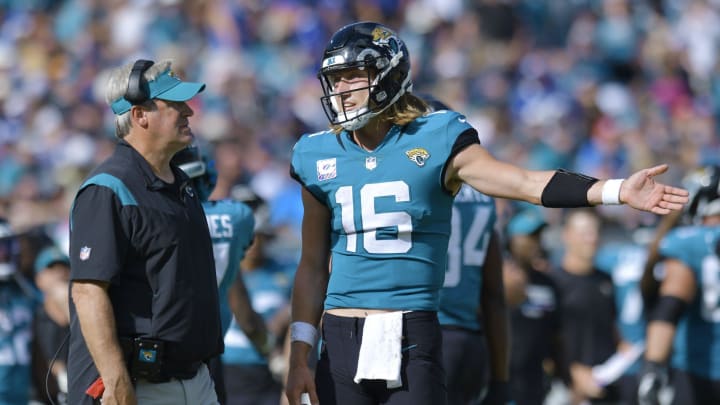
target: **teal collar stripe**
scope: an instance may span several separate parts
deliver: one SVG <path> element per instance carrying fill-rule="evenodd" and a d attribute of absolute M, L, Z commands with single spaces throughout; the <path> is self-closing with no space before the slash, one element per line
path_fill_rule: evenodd
<path fill-rule="evenodd" d="M 170 68 L 148 83 L 150 95 L 150 99 L 159 99 L 171 101 L 187 101 L 206 88 L 204 83 L 186 82 L 181 81 L 177 76 L 176 77 Z M 111 108 L 115 115 L 119 115 L 131 110 L 132 104 L 123 97 L 116 100 L 111 103 Z"/>
<path fill-rule="evenodd" d="M 78 193 L 86 187 L 92 185 L 102 186 L 111 189 L 116 195 L 120 201 L 122 206 L 137 206 L 138 204 L 134 196 L 122 181 L 118 178 L 112 175 L 105 173 L 100 173 L 86 180 L 79 188 Z M 70 211 L 70 227 L 72 231 L 72 214 L 74 207 L 74 203 L 73 201 Z"/>
<path fill-rule="evenodd" d="M 130 191 L 120 179 L 112 175 L 105 173 L 101 173 L 92 177 L 84 182 L 80 189 L 82 189 L 88 186 L 93 185 L 101 186 L 109 188 L 114 192 L 119 199 L 122 206 L 134 205 L 138 205 L 136 200 Z"/>

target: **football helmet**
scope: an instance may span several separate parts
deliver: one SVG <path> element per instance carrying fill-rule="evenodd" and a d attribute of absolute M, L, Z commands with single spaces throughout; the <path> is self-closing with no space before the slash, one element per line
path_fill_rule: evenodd
<path fill-rule="evenodd" d="M 271 217 L 270 208 L 266 200 L 256 194 L 250 186 L 242 184 L 238 184 L 233 187 L 230 192 L 230 196 L 235 200 L 243 203 L 252 209 L 255 222 L 254 232 L 267 235 L 272 235 L 274 232 L 271 223 Z"/>
<path fill-rule="evenodd" d="M 682 185 L 690 192 L 690 202 L 687 209 L 688 218 L 696 222 L 700 222 L 704 216 L 720 215 L 720 166 L 716 165 L 708 165 L 690 173 L 682 180 Z"/>
<path fill-rule="evenodd" d="M 190 177 L 193 186 L 198 194 L 201 201 L 207 201 L 210 195 L 214 189 L 217 181 L 217 173 L 214 162 L 200 152 L 197 146 L 192 145 L 185 148 L 175 154 L 172 159 L 172 163 L 176 165 Z"/>
<path fill-rule="evenodd" d="M 4 218 L 0 218 L 0 280 L 7 280 L 11 278 L 17 270 L 20 251 L 19 242 L 17 236 L 12 229 L 9 224 Z"/>
<path fill-rule="evenodd" d="M 412 90 L 409 53 L 405 43 L 389 28 L 376 22 L 360 22 L 344 26 L 334 34 L 325 49 L 318 77 L 321 83 L 324 95 L 321 100 L 324 111 L 332 125 L 340 125 L 345 129 L 350 131 L 360 129 L 373 117 L 378 115 L 398 100 L 401 95 Z M 357 69 L 367 72 L 369 86 L 345 92 L 335 92 L 332 74 L 349 69 Z M 344 95 L 357 90 L 369 90 L 369 97 L 365 105 L 352 111 L 346 111 L 338 100 Z"/>

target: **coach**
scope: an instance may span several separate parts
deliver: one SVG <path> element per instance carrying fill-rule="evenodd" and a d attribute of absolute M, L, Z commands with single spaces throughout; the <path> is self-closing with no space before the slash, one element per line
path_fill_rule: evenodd
<path fill-rule="evenodd" d="M 170 163 L 172 156 L 194 140 L 187 122 L 193 111 L 186 102 L 205 88 L 203 83 L 182 82 L 172 70 L 170 60 L 158 63 L 140 60 L 115 70 L 110 75 L 106 98 L 115 115 L 118 144 L 113 154 L 91 173 L 76 196 L 71 214 L 70 250 L 71 264 L 71 330 L 68 364 L 70 404 L 94 404 L 101 396 L 103 404 L 217 404 L 217 399 L 205 362 L 223 351 L 212 246 L 202 206 L 186 175 Z"/>

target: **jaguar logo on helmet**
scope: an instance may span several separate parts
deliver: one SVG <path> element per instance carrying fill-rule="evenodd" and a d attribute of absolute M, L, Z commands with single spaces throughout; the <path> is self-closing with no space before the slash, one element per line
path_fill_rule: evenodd
<path fill-rule="evenodd" d="M 381 41 L 385 41 L 390 37 L 392 36 L 392 33 L 386 30 L 381 27 L 377 27 L 372 30 L 373 41 L 376 42 Z"/>

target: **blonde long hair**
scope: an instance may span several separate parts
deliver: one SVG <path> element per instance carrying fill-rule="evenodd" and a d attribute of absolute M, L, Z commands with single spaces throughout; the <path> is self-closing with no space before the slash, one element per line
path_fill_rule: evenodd
<path fill-rule="evenodd" d="M 421 98 L 407 91 L 394 103 L 381 113 L 377 118 L 383 122 L 388 122 L 396 125 L 403 126 L 411 122 L 417 118 L 426 114 L 431 111 L 429 104 Z M 342 125 L 331 125 L 331 131 L 336 134 L 342 133 L 343 129 Z"/>

